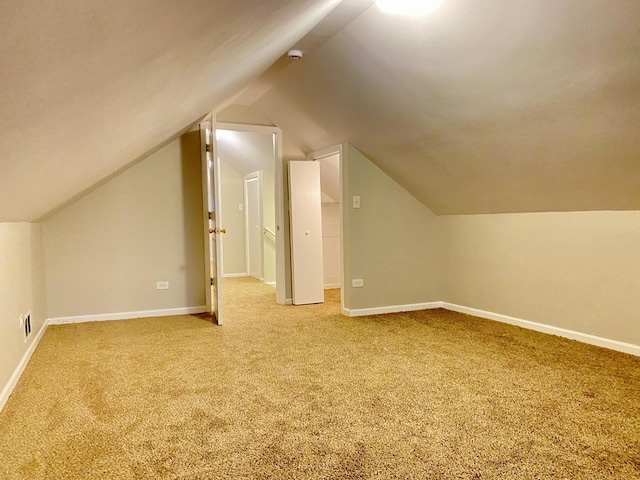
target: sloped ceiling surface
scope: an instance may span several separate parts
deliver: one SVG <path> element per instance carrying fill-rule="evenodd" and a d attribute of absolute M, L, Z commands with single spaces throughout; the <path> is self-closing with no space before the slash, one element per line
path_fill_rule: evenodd
<path fill-rule="evenodd" d="M 640 1 L 562 0 L 547 3 L 537 0 L 446 0 L 441 10 L 420 20 L 386 15 L 373 6 L 314 53 L 288 68 L 275 85 L 252 104 L 285 130 L 304 151 L 311 152 L 348 139 L 397 181 L 438 214 L 640 209 Z"/>
<path fill-rule="evenodd" d="M 5 0 L 0 5 L 0 221 L 29 221 L 40 217 L 180 132 L 209 111 L 223 104 L 244 88 L 313 27 L 338 4 L 340 0 L 270 0 L 266 2 L 246 0 L 118 0 L 111 2 L 76 0 L 45 2 L 29 0 Z"/>

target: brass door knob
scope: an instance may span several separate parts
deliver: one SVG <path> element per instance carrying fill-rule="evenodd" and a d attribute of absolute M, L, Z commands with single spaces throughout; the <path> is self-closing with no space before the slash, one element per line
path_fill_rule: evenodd
<path fill-rule="evenodd" d="M 227 234 L 226 229 L 222 229 L 216 228 L 218 229 L 209 229 L 209 233 L 211 234 L 216 233 Z"/>

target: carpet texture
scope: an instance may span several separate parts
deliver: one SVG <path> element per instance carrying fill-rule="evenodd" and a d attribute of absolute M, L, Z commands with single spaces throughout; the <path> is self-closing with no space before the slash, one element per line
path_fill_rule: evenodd
<path fill-rule="evenodd" d="M 338 291 L 330 291 L 326 304 L 300 307 L 274 305 L 274 289 L 248 279 L 225 280 L 226 324 L 220 328 L 194 315 L 50 327 L 0 417 L 0 479 L 375 479 L 640 479 L 640 358 L 465 315 L 439 310 L 350 319 L 339 315 Z"/>

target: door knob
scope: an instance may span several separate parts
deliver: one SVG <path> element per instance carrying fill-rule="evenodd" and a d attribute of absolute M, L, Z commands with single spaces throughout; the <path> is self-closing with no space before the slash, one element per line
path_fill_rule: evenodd
<path fill-rule="evenodd" d="M 211 234 L 216 233 L 227 234 L 226 229 L 222 229 L 216 228 L 218 229 L 209 229 L 209 233 Z"/>

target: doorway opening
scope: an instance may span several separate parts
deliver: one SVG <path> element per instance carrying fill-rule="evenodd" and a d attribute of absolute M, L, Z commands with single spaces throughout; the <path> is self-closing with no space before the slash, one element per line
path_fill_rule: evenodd
<path fill-rule="evenodd" d="M 307 159 L 317 161 L 320 167 L 321 208 L 322 222 L 322 245 L 323 267 L 323 279 L 325 292 L 340 289 L 340 299 L 341 307 L 344 307 L 343 227 L 343 206 L 342 149 L 341 144 L 327 149 L 310 154 Z"/>
<path fill-rule="evenodd" d="M 224 123 L 217 123 L 212 119 L 201 124 L 202 139 L 203 177 L 206 229 L 205 258 L 211 258 L 211 267 L 206 261 L 206 282 L 211 284 L 211 294 L 207 288 L 207 302 L 218 324 L 223 324 L 221 313 L 223 278 L 244 277 L 240 279 L 270 288 L 275 281 L 275 304 L 292 304 L 292 263 L 290 253 L 293 249 L 289 239 L 290 217 L 284 214 L 289 198 L 282 154 L 282 138 L 280 129 L 274 127 Z M 322 220 L 324 236 L 318 256 L 323 259 L 320 287 L 331 291 L 330 296 L 336 303 L 339 292 L 340 306 L 344 307 L 343 213 L 342 184 L 342 145 L 310 154 L 307 159 L 321 166 L 321 195 L 317 195 L 320 203 L 324 203 Z M 255 144 L 264 144 L 263 156 Z M 208 125 L 213 125 L 210 136 Z M 249 231 L 260 234 L 250 236 Z"/>
<path fill-rule="evenodd" d="M 237 124 L 215 123 L 214 149 L 216 159 L 218 196 L 216 219 L 223 233 L 219 239 L 221 245 L 219 289 L 224 291 L 223 279 L 238 277 L 252 278 L 273 288 L 275 303 L 284 304 L 286 291 L 285 248 L 283 234 L 282 164 L 281 133 L 277 127 L 269 127 Z"/>

